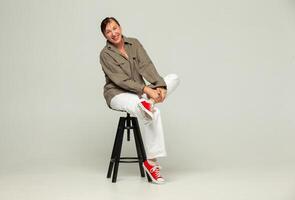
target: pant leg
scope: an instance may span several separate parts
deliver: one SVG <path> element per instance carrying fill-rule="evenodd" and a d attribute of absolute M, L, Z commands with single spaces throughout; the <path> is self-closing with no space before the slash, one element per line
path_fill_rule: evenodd
<path fill-rule="evenodd" d="M 127 93 L 122 93 L 112 98 L 110 104 L 111 108 L 116 110 L 125 111 L 132 115 L 137 117 L 139 121 L 144 121 L 145 119 L 142 114 L 142 113 L 137 106 L 140 101 L 140 99 L 137 94 L 125 92 Z"/>
<path fill-rule="evenodd" d="M 142 113 L 136 105 L 140 102 L 140 98 L 136 95 L 132 93 L 122 93 L 113 97 L 110 104 L 112 109 L 118 110 L 125 111 L 138 118 L 138 120 L 141 130 L 142 134 L 142 138 L 144 143 L 147 159 L 151 159 L 157 157 L 161 157 L 166 156 L 166 152 L 161 118 L 160 111 L 157 107 L 155 110 L 153 119 L 151 123 L 146 123 L 145 120 L 146 120 L 142 115 Z"/>
<path fill-rule="evenodd" d="M 167 86 L 167 96 L 168 96 L 172 95 L 170 94 L 173 93 L 178 86 L 180 82 L 180 80 L 178 76 L 179 75 L 174 74 L 170 74 L 166 76 L 165 75 L 164 80 Z"/>
<path fill-rule="evenodd" d="M 141 123 L 142 133 L 142 137 L 145 144 L 145 148 L 147 157 L 147 159 L 150 159 L 167 156 L 167 155 L 164 138 L 164 133 L 162 125 L 161 115 L 160 111 L 161 110 L 156 107 L 155 106 L 155 111 L 153 115 L 154 116 L 152 122 L 152 123 L 146 125 L 142 124 Z"/>
<path fill-rule="evenodd" d="M 167 155 L 164 138 L 164 134 L 161 117 L 160 108 L 156 107 L 156 103 L 154 110 L 155 108 L 154 116 L 151 124 L 143 126 L 142 125 L 143 131 L 143 139 L 145 142 L 147 158 L 150 159 L 161 157 L 166 157 Z M 175 74 L 170 74 L 166 76 L 165 75 L 164 80 L 167 86 L 167 97 L 170 96 L 177 87 L 179 85 L 180 81 L 177 75 Z"/>
<path fill-rule="evenodd" d="M 111 106 L 113 109 L 126 111 L 132 115 L 137 116 L 142 132 L 142 136 L 145 146 L 146 154 L 148 159 L 167 156 L 166 147 L 165 149 L 164 133 L 163 129 L 162 124 L 160 109 L 156 107 L 155 108 L 154 116 L 152 122 L 148 124 L 145 123 L 145 119 L 142 115 L 141 111 L 138 109 L 137 105 L 141 99 L 135 94 L 131 93 L 123 93 L 115 96 L 111 101 Z M 178 76 L 175 74 L 170 74 L 166 76 L 165 75 L 164 79 L 167 86 L 167 96 L 170 96 L 172 92 L 176 89 L 180 82 Z M 146 95 L 142 95 L 145 97 L 146 99 Z"/>

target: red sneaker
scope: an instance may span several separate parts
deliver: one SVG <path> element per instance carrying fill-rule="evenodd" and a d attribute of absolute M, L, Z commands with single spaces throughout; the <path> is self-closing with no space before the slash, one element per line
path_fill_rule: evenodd
<path fill-rule="evenodd" d="M 147 102 L 149 101 L 142 99 L 144 100 L 141 100 L 138 104 L 139 109 L 148 117 L 148 119 L 152 120 L 153 118 L 153 104 L 151 102 Z"/>
<path fill-rule="evenodd" d="M 151 165 L 146 159 L 143 164 L 144 169 L 149 175 L 153 182 L 158 183 L 156 184 L 161 184 L 165 182 L 165 181 L 161 175 L 160 176 L 160 171 L 161 167 L 158 165 Z"/>

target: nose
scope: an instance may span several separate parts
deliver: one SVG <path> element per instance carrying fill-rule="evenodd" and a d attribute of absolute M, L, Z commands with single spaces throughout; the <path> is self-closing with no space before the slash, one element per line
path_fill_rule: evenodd
<path fill-rule="evenodd" d="M 115 36 L 115 32 L 116 31 L 112 30 L 112 36 Z"/>

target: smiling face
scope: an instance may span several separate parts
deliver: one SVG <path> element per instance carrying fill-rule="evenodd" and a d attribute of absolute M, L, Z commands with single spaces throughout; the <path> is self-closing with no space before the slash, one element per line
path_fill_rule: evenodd
<path fill-rule="evenodd" d="M 107 40 L 115 45 L 121 44 L 120 43 L 122 40 L 122 34 L 121 30 L 122 31 L 120 26 L 113 20 L 111 20 L 106 26 L 104 33 L 104 35 Z"/>

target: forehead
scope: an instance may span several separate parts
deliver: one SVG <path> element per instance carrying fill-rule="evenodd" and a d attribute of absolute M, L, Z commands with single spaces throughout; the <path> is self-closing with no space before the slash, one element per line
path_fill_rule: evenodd
<path fill-rule="evenodd" d="M 111 29 L 116 26 L 118 26 L 118 24 L 113 20 L 111 20 L 106 26 L 106 30 Z"/>

